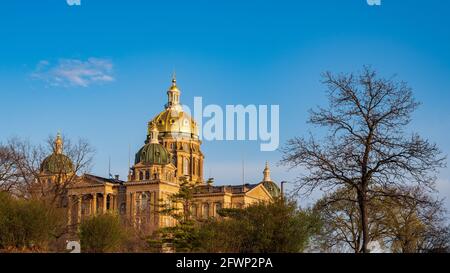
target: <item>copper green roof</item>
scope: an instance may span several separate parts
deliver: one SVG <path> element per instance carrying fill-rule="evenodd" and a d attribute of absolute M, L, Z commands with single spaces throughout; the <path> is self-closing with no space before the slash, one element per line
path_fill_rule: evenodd
<path fill-rule="evenodd" d="M 40 169 L 41 172 L 55 174 L 61 174 L 61 173 L 65 174 L 73 172 L 73 164 L 71 160 L 66 156 L 62 154 L 58 154 L 54 153 L 43 160 Z"/>
<path fill-rule="evenodd" d="M 263 181 L 262 183 L 263 185 L 269 192 L 274 198 L 279 197 L 281 195 L 281 191 L 277 184 L 271 181 Z"/>
<path fill-rule="evenodd" d="M 151 143 L 147 143 L 136 153 L 135 160 L 135 164 L 141 163 L 146 165 L 149 164 L 159 164 L 163 165 L 171 163 L 170 162 L 170 155 L 166 148 L 161 145 L 162 144 Z"/>

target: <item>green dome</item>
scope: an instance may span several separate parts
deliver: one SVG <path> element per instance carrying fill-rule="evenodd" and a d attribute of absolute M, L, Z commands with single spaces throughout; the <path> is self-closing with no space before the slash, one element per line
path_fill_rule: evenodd
<path fill-rule="evenodd" d="M 280 196 L 281 195 L 281 191 L 277 184 L 271 181 L 266 181 L 262 182 L 264 187 L 267 189 L 272 196 L 272 197 L 276 198 Z"/>
<path fill-rule="evenodd" d="M 56 154 L 54 153 L 43 160 L 40 169 L 41 172 L 56 174 L 63 173 L 65 174 L 73 172 L 73 164 L 71 160 L 66 156 L 62 154 Z"/>
<path fill-rule="evenodd" d="M 144 164 L 160 164 L 164 165 L 170 163 L 170 155 L 166 148 L 161 145 L 162 144 L 152 143 L 148 143 L 142 147 L 137 153 L 135 157 L 135 164 L 141 163 Z"/>

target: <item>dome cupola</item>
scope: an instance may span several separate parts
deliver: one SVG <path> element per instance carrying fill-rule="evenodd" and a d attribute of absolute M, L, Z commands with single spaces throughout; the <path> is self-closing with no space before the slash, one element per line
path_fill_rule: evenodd
<path fill-rule="evenodd" d="M 180 102 L 180 92 L 177 86 L 176 81 L 176 77 L 174 72 L 172 79 L 172 84 L 168 91 L 167 92 L 168 98 L 168 102 L 166 106 L 166 108 L 171 108 L 179 106 Z"/>
<path fill-rule="evenodd" d="M 41 164 L 40 169 L 41 173 L 56 174 L 66 174 L 73 173 L 74 169 L 73 164 L 70 158 L 63 154 L 63 141 L 60 134 L 59 132 L 54 142 L 53 153 L 49 156 L 45 158 Z"/>
<path fill-rule="evenodd" d="M 198 139 L 199 132 L 197 124 L 191 116 L 184 111 L 180 102 L 180 91 L 177 86 L 177 82 L 174 74 L 172 80 L 172 84 L 167 92 L 168 98 L 168 102 L 165 106 L 165 110 L 161 112 L 148 123 L 151 124 L 155 124 L 160 134 L 165 135 L 171 135 L 182 136 L 194 139 Z M 150 135 L 150 129 L 149 132 Z"/>
<path fill-rule="evenodd" d="M 263 185 L 268 191 L 272 196 L 272 197 L 276 198 L 280 196 L 281 195 L 281 191 L 277 184 L 273 182 L 270 176 L 270 170 L 268 162 L 267 161 L 263 172 L 263 181 L 261 182 Z"/>
<path fill-rule="evenodd" d="M 159 143 L 158 138 L 159 133 L 157 127 L 154 123 L 150 123 L 149 130 L 148 139 L 147 137 L 146 144 L 136 153 L 135 160 L 135 164 L 142 163 L 140 164 L 149 165 L 156 164 L 165 165 L 170 163 L 170 154 L 164 146 Z"/>

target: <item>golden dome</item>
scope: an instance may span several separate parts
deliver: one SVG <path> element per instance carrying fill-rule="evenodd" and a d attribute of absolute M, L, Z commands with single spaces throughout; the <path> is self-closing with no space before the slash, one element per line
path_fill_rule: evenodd
<path fill-rule="evenodd" d="M 149 123 L 149 131 L 152 123 L 156 124 L 159 133 L 169 133 L 173 135 L 177 135 L 181 134 L 189 137 L 198 138 L 198 127 L 196 122 L 186 113 L 177 109 L 167 108 L 152 119 Z"/>
<path fill-rule="evenodd" d="M 166 105 L 166 109 L 160 113 L 149 122 L 148 131 L 148 135 L 152 134 L 151 133 L 151 128 L 152 124 L 155 124 L 160 134 L 166 134 L 189 137 L 198 139 L 198 128 L 197 124 L 190 115 L 184 112 L 181 105 L 179 101 L 180 93 L 176 83 L 175 74 L 172 79 L 172 83 L 171 86 L 167 92 L 168 94 L 168 102 Z"/>

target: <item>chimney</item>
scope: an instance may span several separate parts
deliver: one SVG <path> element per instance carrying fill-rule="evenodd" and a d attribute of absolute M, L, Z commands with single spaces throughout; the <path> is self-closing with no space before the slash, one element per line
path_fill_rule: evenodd
<path fill-rule="evenodd" d="M 115 180 L 119 180 L 119 178 L 120 176 L 116 174 L 114 177 L 115 177 Z"/>

